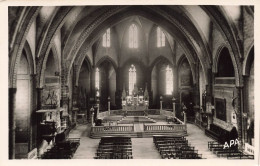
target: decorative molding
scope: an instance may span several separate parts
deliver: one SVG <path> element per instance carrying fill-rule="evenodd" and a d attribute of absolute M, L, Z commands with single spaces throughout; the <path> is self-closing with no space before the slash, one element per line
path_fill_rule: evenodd
<path fill-rule="evenodd" d="M 232 27 L 228 21 L 224 16 L 224 15 L 221 10 L 220 7 L 214 6 L 200 6 L 210 17 L 214 23 L 218 28 L 223 37 L 225 37 L 228 42 L 230 46 L 232 51 L 230 51 L 231 58 L 234 65 L 235 75 L 237 79 L 236 80 L 236 85 L 238 86 L 242 84 L 243 86 L 242 69 L 242 64 L 240 63 L 241 51 L 243 49 L 239 48 L 239 45 L 236 40 L 235 33 Z"/>
<path fill-rule="evenodd" d="M 73 7 L 62 7 L 57 14 L 58 16 L 55 17 L 53 23 L 53 24 L 49 29 L 45 40 L 42 46 L 41 52 L 40 52 L 39 56 L 39 60 L 37 64 L 38 82 L 39 87 L 42 87 L 44 82 L 43 83 L 43 78 L 46 67 L 46 63 L 48 58 L 49 52 L 51 48 L 53 41 L 54 38 L 57 31 L 60 30 L 60 29 L 66 20 L 66 18 L 69 14 L 72 8 Z"/>
<path fill-rule="evenodd" d="M 22 51 L 24 47 L 28 33 L 32 24 L 39 12 L 41 8 L 42 7 L 30 7 L 29 11 L 26 17 L 26 18 L 22 19 L 25 21 L 20 24 L 22 25 L 16 25 L 20 27 L 20 31 L 15 40 L 15 44 L 13 49 L 9 51 L 9 54 L 11 54 L 10 62 L 9 75 L 9 87 L 11 87 L 15 88 L 16 86 L 17 76 L 17 72 L 20 60 L 21 54 L 22 56 Z"/>

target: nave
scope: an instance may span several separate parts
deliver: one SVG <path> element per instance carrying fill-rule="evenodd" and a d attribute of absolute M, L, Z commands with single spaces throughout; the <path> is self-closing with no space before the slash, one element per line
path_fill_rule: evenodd
<path fill-rule="evenodd" d="M 255 68 L 254 17 L 254 6 L 188 5 L 130 5 L 78 6 L 8 6 L 9 62 L 8 82 L 9 88 L 9 127 L 8 147 L 10 159 L 25 159 L 102 158 L 185 158 L 207 159 L 216 158 L 254 159 L 257 138 L 255 132 L 254 72 Z M 151 155 L 145 153 L 149 146 Z M 114 137 L 114 140 L 107 137 Z"/>
<path fill-rule="evenodd" d="M 80 138 L 80 145 L 74 155 L 73 159 L 93 159 L 95 156 L 96 151 L 98 147 L 99 139 L 93 139 L 89 138 L 89 136 L 88 132 L 90 128 L 89 125 L 81 125 L 83 124 L 79 125 L 74 129 L 73 129 L 69 135 L 70 138 L 76 138 L 74 137 Z M 197 150 L 201 153 L 204 158 L 213 159 L 218 158 L 213 152 L 209 151 L 207 142 L 209 141 L 213 141 L 214 140 L 204 135 L 204 133 L 197 126 L 192 124 L 188 124 L 187 127 L 187 131 L 190 134 L 186 137 L 192 145 L 196 147 Z M 132 138 L 133 156 L 134 159 L 161 159 L 161 157 L 154 144 L 153 143 L 153 138 Z"/>

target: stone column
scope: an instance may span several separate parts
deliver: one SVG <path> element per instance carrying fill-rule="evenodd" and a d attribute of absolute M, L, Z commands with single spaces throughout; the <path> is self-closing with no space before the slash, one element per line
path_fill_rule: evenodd
<path fill-rule="evenodd" d="M 73 121 L 77 126 L 77 118 L 78 114 L 77 116 L 79 108 L 75 108 L 75 107 L 72 109 L 73 113 Z M 82 118 L 84 118 L 83 116 Z"/>
<path fill-rule="evenodd" d="M 188 123 L 187 122 L 187 118 L 186 113 L 187 109 L 185 105 L 183 108 L 184 124 Z"/>
<path fill-rule="evenodd" d="M 236 87 L 235 94 L 236 100 L 235 109 L 237 113 L 237 118 L 238 134 L 238 138 L 240 142 L 239 146 L 241 147 L 243 146 L 242 133 L 242 114 L 241 101 L 242 87 Z"/>
<path fill-rule="evenodd" d="M 16 127 L 15 120 L 15 107 L 16 97 L 16 93 L 17 89 L 15 88 L 9 88 L 9 159 L 15 159 L 15 131 Z"/>
<path fill-rule="evenodd" d="M 90 96 L 93 98 L 95 98 L 96 94 L 95 81 L 95 72 L 96 70 L 94 66 L 93 66 L 90 73 Z"/>
<path fill-rule="evenodd" d="M 162 99 L 163 99 L 161 95 L 160 98 L 160 115 L 162 111 Z"/>
<path fill-rule="evenodd" d="M 176 102 L 176 100 L 173 96 L 172 102 L 173 100 L 173 117 L 176 117 L 176 106 L 175 108 Z"/>
<path fill-rule="evenodd" d="M 184 124 L 188 123 L 187 122 L 186 112 L 182 113 L 184 114 Z"/>
<path fill-rule="evenodd" d="M 173 95 L 176 99 L 178 95 L 178 77 L 177 79 L 178 75 L 177 70 L 177 66 L 175 65 L 173 65 Z"/>
<path fill-rule="evenodd" d="M 108 113 L 110 116 L 110 95 L 108 98 Z"/>
<path fill-rule="evenodd" d="M 97 116 L 96 116 L 98 120 L 99 114 L 99 98 L 97 98 Z"/>
<path fill-rule="evenodd" d="M 68 86 L 63 85 L 61 88 L 61 101 L 60 106 L 64 108 L 65 109 L 63 113 L 63 115 L 67 116 L 69 114 L 68 109 L 69 111 L 69 90 Z M 71 118 L 70 115 L 69 117 Z M 71 122 L 71 119 L 70 120 Z"/>
<path fill-rule="evenodd" d="M 42 103 L 41 100 L 42 95 L 43 91 L 43 88 L 36 88 L 37 92 L 37 110 L 40 110 L 41 108 Z"/>
<path fill-rule="evenodd" d="M 94 125 L 94 109 L 93 106 L 90 110 L 91 118 L 91 127 L 95 126 Z"/>

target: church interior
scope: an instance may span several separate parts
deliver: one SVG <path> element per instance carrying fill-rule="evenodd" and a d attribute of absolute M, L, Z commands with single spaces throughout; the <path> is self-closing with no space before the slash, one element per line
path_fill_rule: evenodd
<path fill-rule="evenodd" d="M 255 116 L 254 103 L 254 6 L 239 6 L 155 5 L 138 6 L 124 5 L 120 6 L 109 5 L 105 6 L 8 6 L 8 55 L 9 117 L 9 159 L 153 159 L 254 159 L 255 140 L 254 133 Z"/>

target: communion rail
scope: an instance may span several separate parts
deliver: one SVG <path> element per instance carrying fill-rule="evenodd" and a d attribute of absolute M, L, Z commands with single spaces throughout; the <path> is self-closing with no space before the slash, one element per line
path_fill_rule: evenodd
<path fill-rule="evenodd" d="M 175 124 L 159 125 L 151 125 L 145 124 L 144 127 L 144 132 L 149 131 L 176 131 L 176 132 L 180 131 L 184 132 L 182 131 L 186 132 L 185 131 L 187 132 L 187 128 L 185 124 Z"/>
<path fill-rule="evenodd" d="M 134 130 L 134 126 L 93 126 L 95 127 L 91 127 L 91 133 L 98 133 L 113 132 L 133 132 Z"/>

